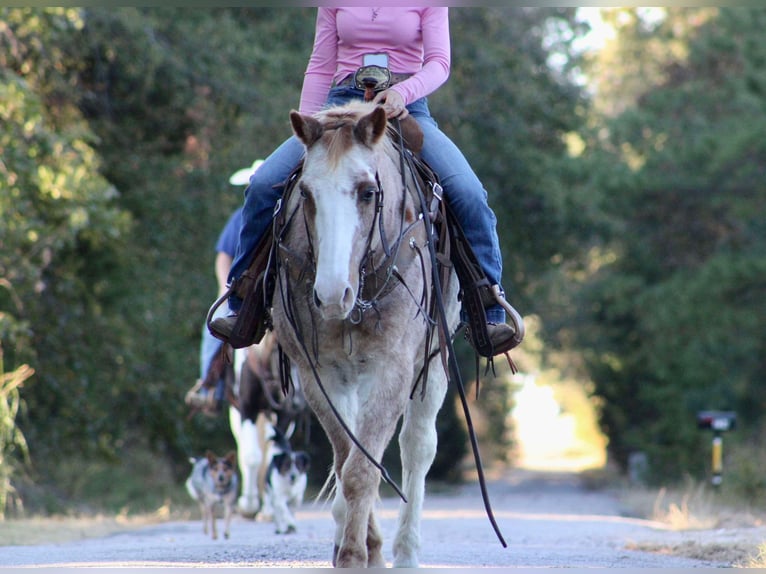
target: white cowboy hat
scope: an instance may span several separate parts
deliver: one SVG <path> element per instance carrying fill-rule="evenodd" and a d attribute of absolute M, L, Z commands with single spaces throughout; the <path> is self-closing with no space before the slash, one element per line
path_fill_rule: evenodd
<path fill-rule="evenodd" d="M 244 168 L 237 171 L 232 174 L 229 179 L 229 183 L 233 185 L 243 185 L 248 184 L 253 173 L 264 163 L 264 159 L 256 159 L 251 167 Z"/>

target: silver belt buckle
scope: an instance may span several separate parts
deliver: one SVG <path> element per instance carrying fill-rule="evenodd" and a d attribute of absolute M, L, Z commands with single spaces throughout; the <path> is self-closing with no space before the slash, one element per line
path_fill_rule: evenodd
<path fill-rule="evenodd" d="M 391 74 L 389 68 L 373 65 L 368 65 L 359 68 L 354 75 L 354 84 L 356 88 L 364 90 L 370 88 L 375 91 L 381 91 L 387 89 L 391 83 Z"/>

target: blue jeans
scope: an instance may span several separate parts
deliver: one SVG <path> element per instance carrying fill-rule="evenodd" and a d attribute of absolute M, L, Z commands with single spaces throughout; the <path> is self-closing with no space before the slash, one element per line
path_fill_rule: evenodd
<path fill-rule="evenodd" d="M 407 106 L 410 115 L 417 120 L 424 134 L 423 158 L 438 175 L 444 192 L 474 251 L 479 263 L 492 284 L 500 284 L 502 273 L 502 260 L 496 228 L 496 218 L 487 201 L 487 192 L 460 150 L 439 128 L 435 120 L 431 117 L 426 98 L 422 98 Z M 245 192 L 242 229 L 229 280 L 237 279 L 248 267 L 255 247 L 263 234 L 271 223 L 274 207 L 281 194 L 282 189 L 273 187 L 284 181 L 302 158 L 304 151 L 303 144 L 293 135 L 274 151 L 253 175 Z M 331 88 L 327 101 L 328 106 L 344 104 L 351 100 L 363 99 L 364 91 L 352 87 L 345 86 Z M 486 309 L 488 322 L 505 323 L 505 311 L 500 305 Z M 231 296 L 228 304 L 235 312 L 242 303 Z"/>
<path fill-rule="evenodd" d="M 222 342 L 212 335 L 205 324 L 202 328 L 202 334 L 200 348 L 200 379 L 205 380 L 209 371 L 216 354 L 221 351 Z M 216 383 L 216 387 L 214 391 L 214 396 L 217 401 L 221 401 L 224 399 L 225 381 L 222 377 Z M 222 305 L 216 312 L 215 317 L 224 316 L 225 312 Z M 204 387 L 200 390 L 200 394 L 205 395 L 209 391 Z"/>

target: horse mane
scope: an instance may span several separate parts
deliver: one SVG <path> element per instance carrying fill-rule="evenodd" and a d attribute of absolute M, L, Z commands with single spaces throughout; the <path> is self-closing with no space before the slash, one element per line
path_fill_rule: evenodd
<path fill-rule="evenodd" d="M 342 156 L 350 149 L 354 142 L 353 126 L 363 117 L 371 113 L 378 105 L 370 102 L 352 101 L 344 105 L 327 108 L 313 115 L 322 125 L 324 129 L 322 137 L 328 153 L 327 159 L 332 165 L 336 165 Z M 423 136 L 419 126 L 415 120 L 409 116 L 401 122 L 402 135 L 406 146 L 415 153 L 419 153 L 422 147 Z M 392 123 L 389 121 L 386 137 L 382 139 L 379 145 L 383 146 L 383 151 L 388 154 L 394 151 L 394 143 L 398 140 L 398 136 Z"/>

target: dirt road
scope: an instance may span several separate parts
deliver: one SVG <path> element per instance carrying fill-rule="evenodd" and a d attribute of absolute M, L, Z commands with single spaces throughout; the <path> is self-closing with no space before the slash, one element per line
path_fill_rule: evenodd
<path fill-rule="evenodd" d="M 490 497 L 501 530 L 509 546 L 503 549 L 487 520 L 476 484 L 465 485 L 450 492 L 429 493 L 426 499 L 422 529 L 421 565 L 426 568 L 481 567 L 534 568 L 544 567 L 702 568 L 731 566 L 731 555 L 715 548 L 736 547 L 741 554 L 756 549 L 766 538 L 766 527 L 724 531 L 671 532 L 658 523 L 622 517 L 618 501 L 607 493 L 584 491 L 574 475 L 514 471 L 490 484 Z M 274 535 L 272 523 L 249 521 L 235 517 L 231 539 L 214 541 L 202 534 L 200 521 L 172 522 L 106 537 L 61 544 L 0 547 L 0 566 L 194 567 L 209 565 L 236 567 L 288 567 L 321 568 L 330 566 L 333 525 L 328 506 L 309 502 L 299 511 L 299 532 L 285 536 Z M 381 500 L 379 516 L 385 538 L 384 555 L 391 561 L 391 544 L 395 527 L 397 499 Z"/>

